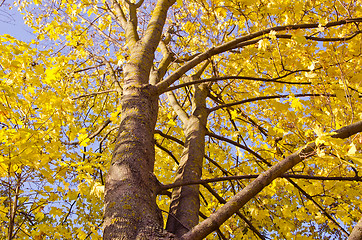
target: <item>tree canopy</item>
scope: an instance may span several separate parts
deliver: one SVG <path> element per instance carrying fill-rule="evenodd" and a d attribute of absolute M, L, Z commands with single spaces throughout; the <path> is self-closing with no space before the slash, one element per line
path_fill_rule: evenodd
<path fill-rule="evenodd" d="M 0 239 L 163 239 L 213 239 L 333 239 L 362 239 L 361 207 L 362 127 L 362 1 L 292 0 L 230 0 L 226 1 L 214 0 L 91 0 L 24 0 L 4 3 L 0 8 L 15 7 L 23 14 L 25 23 L 34 30 L 34 39 L 26 43 L 8 35 L 0 35 Z"/>

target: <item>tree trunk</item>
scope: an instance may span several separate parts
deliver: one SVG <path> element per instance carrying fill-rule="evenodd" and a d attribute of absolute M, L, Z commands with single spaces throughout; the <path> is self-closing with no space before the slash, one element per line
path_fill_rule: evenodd
<path fill-rule="evenodd" d="M 177 173 L 175 183 L 181 183 L 184 181 L 196 181 L 201 179 L 202 173 L 203 158 L 205 149 L 205 140 L 207 116 L 206 101 L 205 101 L 208 91 L 206 85 L 202 84 L 194 87 L 195 91 L 195 94 L 193 98 L 193 109 L 192 114 L 184 124 L 184 131 L 186 139 L 179 167 Z M 179 237 L 186 233 L 193 227 L 197 225 L 199 221 L 199 210 L 200 206 L 199 193 L 199 185 L 189 185 L 176 188 L 173 190 L 168 219 L 166 229 Z"/>
<path fill-rule="evenodd" d="M 149 84 L 150 71 L 153 65 L 155 51 L 161 39 L 162 30 L 166 19 L 168 9 L 176 0 L 161 0 L 156 3 L 153 13 L 143 37 L 139 40 L 135 23 L 132 19 L 128 21 L 132 29 L 126 29 L 128 42 L 130 50 L 129 59 L 123 68 L 124 72 L 123 95 L 121 101 L 122 106 L 120 127 L 110 168 L 106 178 L 105 187 L 104 231 L 103 236 L 104 240 L 153 239 L 170 239 L 173 235 L 163 230 L 163 224 L 162 215 L 156 203 L 156 194 L 160 185 L 153 173 L 155 160 L 154 139 L 154 131 L 158 109 L 158 91 L 155 86 Z M 136 11 L 136 5 L 130 5 L 131 10 Z"/>
<path fill-rule="evenodd" d="M 109 240 L 122 239 L 157 239 L 161 236 L 163 240 L 172 235 L 166 233 L 163 229 L 163 224 L 162 215 L 156 203 L 156 195 L 159 183 L 153 173 L 155 160 L 154 139 L 154 129 L 157 118 L 158 106 L 158 98 L 157 91 L 154 86 L 148 84 L 149 70 L 149 64 L 141 64 L 147 57 L 151 59 L 153 55 L 142 56 L 144 47 L 140 41 L 134 48 L 130 59 L 124 68 L 124 74 L 125 76 L 123 94 L 121 101 L 121 120 L 120 127 L 109 171 L 106 178 L 105 189 L 105 202 L 104 239 Z"/>
<path fill-rule="evenodd" d="M 149 239 L 146 234 L 150 230 L 154 231 L 159 228 L 162 232 L 162 216 L 156 204 L 157 181 L 153 173 L 154 162 L 155 158 L 153 133 L 157 114 L 157 97 L 153 96 L 149 85 L 145 87 L 135 87 L 127 90 L 124 94 L 122 98 L 121 124 L 109 172 L 106 179 L 104 234 L 104 239 Z"/>

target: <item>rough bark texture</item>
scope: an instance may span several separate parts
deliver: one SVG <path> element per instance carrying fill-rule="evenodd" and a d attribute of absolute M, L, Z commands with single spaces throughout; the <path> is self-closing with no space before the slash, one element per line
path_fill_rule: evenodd
<path fill-rule="evenodd" d="M 357 224 L 353 229 L 348 239 L 349 240 L 361 240 L 362 238 L 362 217 Z"/>
<path fill-rule="evenodd" d="M 159 184 L 153 173 L 155 160 L 154 139 L 154 131 L 158 109 L 158 94 L 154 86 L 149 84 L 149 75 L 153 63 L 155 50 L 160 41 L 163 27 L 167 16 L 167 10 L 176 0 L 159 0 L 156 5 L 144 36 L 139 41 L 135 28 L 133 34 L 127 35 L 130 51 L 129 59 L 123 69 L 124 73 L 123 95 L 121 101 L 122 106 L 120 127 L 110 168 L 106 178 L 105 188 L 104 239 L 109 240 L 146 239 L 172 239 L 172 235 L 163 230 L 162 215 L 156 203 L 156 195 Z M 134 29 L 136 23 L 133 19 L 128 19 L 127 23 L 131 23 Z M 131 4 L 131 8 L 136 7 Z"/>
<path fill-rule="evenodd" d="M 142 237 L 147 229 L 152 228 L 157 229 L 162 227 L 162 216 L 156 204 L 156 195 L 157 181 L 153 174 L 154 156 L 153 134 L 155 122 L 157 115 L 157 98 L 151 95 L 150 86 L 146 86 L 148 87 L 128 89 L 122 98 L 122 116 L 120 129 L 110 169 L 106 181 L 105 206 L 104 239 L 149 239 Z"/>
<path fill-rule="evenodd" d="M 195 86 L 195 94 L 193 100 L 193 109 L 192 114 L 184 124 L 184 131 L 186 139 L 181 159 L 176 178 L 175 183 L 179 183 L 185 181 L 199 180 L 202 175 L 202 168 L 205 144 L 205 140 L 207 115 L 206 104 L 205 100 L 207 95 L 207 89 L 205 85 L 201 85 L 199 86 Z M 170 212 L 167 223 L 166 229 L 177 236 L 181 236 L 199 223 L 199 209 L 200 205 L 199 194 L 199 185 L 191 185 L 176 188 L 173 190 L 170 208 Z"/>

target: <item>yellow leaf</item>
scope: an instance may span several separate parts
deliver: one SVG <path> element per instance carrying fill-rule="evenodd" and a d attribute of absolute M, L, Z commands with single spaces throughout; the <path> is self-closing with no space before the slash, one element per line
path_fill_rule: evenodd
<path fill-rule="evenodd" d="M 269 38 L 274 40 L 275 38 L 276 40 L 276 34 L 277 32 L 273 30 L 272 29 L 269 33 Z"/>
<path fill-rule="evenodd" d="M 170 118 L 168 124 L 174 126 L 178 125 L 177 124 L 172 117 L 171 120 Z"/>
<path fill-rule="evenodd" d="M 59 73 L 60 67 L 52 67 L 54 68 L 50 68 L 46 69 L 45 74 L 46 72 L 46 77 L 44 78 L 44 82 L 48 84 L 52 83 L 55 80 L 59 77 Z"/>
<path fill-rule="evenodd" d="M 38 221 L 42 221 L 40 220 L 44 219 L 45 216 L 44 213 L 43 213 L 39 211 L 39 213 L 38 211 L 35 215 L 35 219 Z"/>
<path fill-rule="evenodd" d="M 54 189 L 49 186 L 44 186 L 44 190 L 48 192 L 50 192 Z"/>
<path fill-rule="evenodd" d="M 316 133 L 318 137 L 321 137 L 324 133 L 323 128 L 321 126 L 317 125 L 313 128 L 313 129 L 315 133 Z"/>
<path fill-rule="evenodd" d="M 292 39 L 296 42 L 300 44 L 304 44 L 302 45 L 306 44 L 307 41 L 302 30 L 299 30 L 295 31 L 292 35 Z"/>
<path fill-rule="evenodd" d="M 305 77 L 310 78 L 316 78 L 318 75 L 316 73 L 312 72 L 306 72 L 304 73 Z"/>
<path fill-rule="evenodd" d="M 44 69 L 43 66 L 39 65 L 36 65 L 35 68 L 35 73 L 39 75 L 44 73 Z"/>
<path fill-rule="evenodd" d="M 80 228 L 80 229 L 77 230 L 77 233 L 78 239 L 85 239 L 87 237 L 87 233 Z"/>
<path fill-rule="evenodd" d="M 116 122 L 117 121 L 118 113 L 119 112 L 112 112 L 110 118 L 110 119 L 112 122 Z"/>
<path fill-rule="evenodd" d="M 347 154 L 350 155 L 354 155 L 355 154 L 357 150 L 355 144 L 351 143 L 350 145 L 350 149 L 349 149 Z"/>
<path fill-rule="evenodd" d="M 313 61 L 310 65 L 309 67 L 308 65 L 308 69 L 312 71 L 315 69 L 315 62 Z"/>
<path fill-rule="evenodd" d="M 61 216 L 63 214 L 62 210 L 56 207 L 51 207 L 51 211 L 50 209 L 49 214 L 53 215 L 54 216 Z"/>
<path fill-rule="evenodd" d="M 104 185 L 102 185 L 98 182 L 96 182 L 92 188 L 90 194 L 94 195 L 98 197 L 102 197 L 104 193 Z"/>
<path fill-rule="evenodd" d="M 178 0 L 175 2 L 177 2 L 175 6 L 177 8 L 181 7 L 183 4 L 183 0 Z"/>
<path fill-rule="evenodd" d="M 292 97 L 289 98 L 289 100 L 291 103 L 291 107 L 297 111 L 299 110 L 303 110 L 303 106 L 300 101 L 299 98 L 296 98 L 292 96 Z"/>
<path fill-rule="evenodd" d="M 88 147 L 88 143 L 90 140 L 91 139 L 88 138 L 84 139 L 80 142 L 80 146 L 86 147 L 87 145 Z"/>
<path fill-rule="evenodd" d="M 236 110 L 232 110 L 231 112 L 230 110 L 231 118 L 234 120 L 237 118 L 238 114 Z"/>
<path fill-rule="evenodd" d="M 317 30 L 320 32 L 324 32 L 325 31 L 325 27 L 322 26 L 322 24 L 319 24 Z"/>
<path fill-rule="evenodd" d="M 268 45 L 269 45 L 269 40 L 265 38 L 266 39 L 261 39 L 258 43 L 258 49 L 264 51 L 262 50 L 266 50 Z"/>

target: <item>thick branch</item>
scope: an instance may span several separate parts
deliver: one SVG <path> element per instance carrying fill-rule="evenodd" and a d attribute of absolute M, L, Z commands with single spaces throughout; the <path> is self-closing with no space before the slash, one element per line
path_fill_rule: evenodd
<path fill-rule="evenodd" d="M 270 33 L 270 31 L 274 31 L 278 32 L 288 30 L 304 29 L 319 28 L 318 22 L 313 24 L 302 24 L 290 25 L 278 26 L 265 29 L 236 39 L 223 44 L 216 47 L 213 47 L 200 54 L 185 64 L 161 82 L 156 85 L 158 89 L 158 93 L 162 93 L 173 83 L 189 70 L 200 63 L 214 55 L 225 52 L 240 46 L 240 43 L 246 42 L 262 36 L 266 34 Z M 362 22 L 362 18 L 354 18 L 352 19 L 347 19 L 339 21 L 327 23 L 324 27 L 328 28 L 330 27 L 342 25 L 355 22 Z"/>
<path fill-rule="evenodd" d="M 136 4 L 132 3 L 128 0 L 123 0 L 129 5 L 131 5 L 135 7 L 136 8 L 138 8 L 143 4 L 144 0 L 139 0 Z"/>
<path fill-rule="evenodd" d="M 181 240 L 191 239 L 195 240 L 202 239 L 215 230 L 229 218 L 239 209 L 245 205 L 248 201 L 261 191 L 276 178 L 279 177 L 288 170 L 303 160 L 316 154 L 315 150 L 317 147 L 315 143 L 310 143 L 298 151 L 282 160 L 260 175 L 251 183 L 236 195 L 228 202 L 206 220 L 199 224 L 186 234 L 182 236 Z M 337 130 L 333 136 L 335 138 L 346 138 L 352 136 L 352 135 L 362 131 L 362 121 L 356 123 Z"/>
<path fill-rule="evenodd" d="M 137 30 L 138 23 L 137 14 L 137 9 L 135 5 L 131 4 L 129 6 L 129 19 L 127 22 L 126 32 L 127 40 L 127 44 L 129 44 L 129 48 L 133 47 L 135 43 L 139 40 L 139 36 Z"/>
<path fill-rule="evenodd" d="M 189 117 L 186 119 L 185 113 L 179 105 L 176 105 L 177 112 L 184 122 L 183 129 L 185 136 L 185 146 L 183 150 L 180 162 L 175 178 L 175 182 L 181 182 L 185 179 L 196 180 L 200 179 L 202 175 L 203 156 L 205 152 L 205 136 L 206 130 L 205 126 L 207 121 L 206 99 L 208 91 L 207 87 L 203 85 L 194 85 L 194 93 L 192 97 L 192 111 Z M 170 213 L 172 213 L 187 226 L 191 228 L 199 223 L 199 218 L 198 214 L 200 206 L 199 193 L 199 187 L 197 184 L 192 186 L 185 186 L 178 188 L 173 188 L 170 206 Z M 166 229 L 177 236 L 181 236 L 188 231 L 181 227 L 174 217 L 169 215 L 166 226 Z M 198 78 L 206 68 L 208 64 L 204 64 L 191 78 L 193 80 Z M 172 92 L 169 92 L 169 96 L 173 97 Z"/>
<path fill-rule="evenodd" d="M 125 92 L 132 89 L 134 86 L 138 86 L 147 85 L 150 83 L 150 72 L 153 65 L 154 58 L 156 49 L 160 42 L 164 24 L 165 24 L 168 8 L 173 4 L 175 0 L 158 0 L 153 12 L 146 31 L 144 35 L 135 45 L 130 48 L 130 55 L 128 60 L 124 67 L 124 74 L 125 78 L 123 87 Z M 154 96 L 157 92 L 157 89 L 152 85 L 150 94 Z"/>
<path fill-rule="evenodd" d="M 221 239 L 226 240 L 228 239 L 224 236 L 224 234 L 219 230 L 221 229 L 217 229 L 216 231 L 219 237 L 219 240 L 221 236 Z M 204 219 L 205 219 L 208 217 L 200 211 L 199 214 L 200 217 Z"/>
<path fill-rule="evenodd" d="M 174 59 L 174 55 L 169 49 L 165 41 L 163 40 L 161 40 L 159 46 L 161 50 L 163 57 L 159 65 L 157 70 L 155 70 L 151 71 L 150 78 L 150 84 L 152 84 L 154 85 L 160 81 L 164 76 L 170 64 L 173 60 Z"/>
<path fill-rule="evenodd" d="M 316 41 L 325 42 L 332 42 L 343 41 L 347 41 L 355 37 L 356 36 L 362 32 L 360 31 L 355 32 L 355 33 L 348 37 L 334 38 L 312 37 L 314 36 L 304 36 L 306 40 Z M 235 48 L 240 48 L 258 43 L 258 42 L 264 38 L 266 38 L 270 39 L 270 37 L 269 36 L 265 36 L 260 38 L 243 42 L 238 44 Z M 292 35 L 286 34 L 278 34 L 277 33 L 276 38 L 281 39 L 292 39 L 293 37 Z"/>
<path fill-rule="evenodd" d="M 167 12 L 170 7 L 174 4 L 176 0 L 159 0 L 153 12 L 152 17 L 148 25 L 144 36 L 142 39 L 146 46 L 145 50 L 154 53 L 161 39 L 162 31 L 167 16 Z"/>

